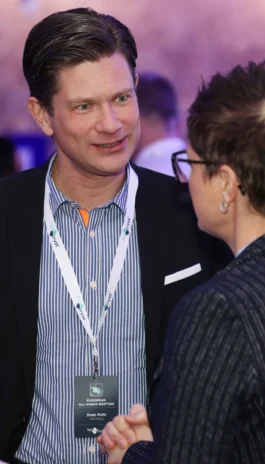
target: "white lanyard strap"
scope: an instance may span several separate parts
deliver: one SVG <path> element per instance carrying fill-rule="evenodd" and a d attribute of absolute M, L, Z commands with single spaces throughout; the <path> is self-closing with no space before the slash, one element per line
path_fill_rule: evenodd
<path fill-rule="evenodd" d="M 97 344 L 98 336 L 103 325 L 115 293 L 122 271 L 129 243 L 134 216 L 135 208 L 135 202 L 138 185 L 138 178 L 134 170 L 129 166 L 128 174 L 129 176 L 129 181 L 126 206 L 126 212 L 115 256 L 106 292 L 102 313 L 100 318 L 96 335 L 93 335 L 81 290 L 67 252 L 62 241 L 53 216 L 50 205 L 50 189 L 46 177 L 44 205 L 44 218 L 49 239 L 67 288 L 77 313 L 88 335 L 89 339 L 93 346 L 93 353 L 96 358 L 99 356 Z"/>

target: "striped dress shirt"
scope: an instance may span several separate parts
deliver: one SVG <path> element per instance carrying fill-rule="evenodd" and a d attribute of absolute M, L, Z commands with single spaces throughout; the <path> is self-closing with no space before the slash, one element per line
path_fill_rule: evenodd
<path fill-rule="evenodd" d="M 32 411 L 28 427 L 16 455 L 18 459 L 30 464 L 101 464 L 105 462 L 105 458 L 99 454 L 98 446 L 93 438 L 74 438 L 74 376 L 93 376 L 92 346 L 74 308 L 49 241 L 45 224 L 43 228 L 43 241 L 40 271 L 36 377 Z M 88 227 L 84 223 L 77 203 L 68 200 L 56 187 L 51 176 L 52 159 L 47 177 L 51 192 L 50 205 L 61 237 L 67 251 L 80 286 L 88 313 L 92 330 L 96 334 L 109 278 L 125 214 L 128 186 L 129 168 L 127 172 L 127 179 L 122 189 L 113 200 L 102 206 L 91 210 Z M 136 221 L 135 217 L 123 270 L 107 317 L 99 335 L 99 355 L 100 375 L 117 375 L 119 383 L 119 414 L 126 414 L 133 403 L 146 402 L 146 372 L 144 316 L 140 277 L 139 254 Z"/>

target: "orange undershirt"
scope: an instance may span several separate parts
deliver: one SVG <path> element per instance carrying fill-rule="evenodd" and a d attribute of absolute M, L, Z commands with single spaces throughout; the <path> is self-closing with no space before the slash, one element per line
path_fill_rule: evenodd
<path fill-rule="evenodd" d="M 85 209 L 81 209 L 79 210 L 85 226 L 87 228 L 89 223 L 89 219 L 90 217 L 88 211 Z"/>

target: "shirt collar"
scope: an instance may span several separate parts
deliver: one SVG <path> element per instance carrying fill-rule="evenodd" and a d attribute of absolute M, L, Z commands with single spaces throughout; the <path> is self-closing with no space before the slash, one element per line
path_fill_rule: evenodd
<path fill-rule="evenodd" d="M 255 240 L 251 241 L 244 246 L 236 253 L 235 257 L 237 258 L 245 249 L 249 247 L 249 245 L 255 241 L 257 239 L 253 239 Z"/>
<path fill-rule="evenodd" d="M 52 166 L 56 156 L 56 152 L 52 157 L 49 164 L 47 179 L 51 194 L 50 195 L 51 209 L 54 216 L 57 212 L 60 206 L 65 203 L 70 203 L 75 206 L 79 208 L 80 206 L 77 202 L 71 201 L 57 188 L 52 178 Z M 126 179 L 124 184 L 122 188 L 113 199 L 103 205 L 100 206 L 100 208 L 106 208 L 113 204 L 117 206 L 123 213 L 125 216 L 126 212 L 126 204 L 127 200 L 128 188 L 130 173 L 130 167 L 128 164 L 126 172 Z"/>

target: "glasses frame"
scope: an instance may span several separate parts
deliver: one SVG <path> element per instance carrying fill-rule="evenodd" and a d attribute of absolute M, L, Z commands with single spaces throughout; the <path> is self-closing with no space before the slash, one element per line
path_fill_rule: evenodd
<path fill-rule="evenodd" d="M 194 160 L 183 158 L 178 158 L 178 156 L 183 154 L 187 154 L 187 150 L 179 150 L 181 151 L 174 152 L 171 157 L 171 161 L 172 167 L 175 177 L 178 182 L 183 183 L 181 180 L 181 175 L 182 173 L 178 165 L 178 162 L 176 162 L 176 158 L 177 160 L 178 161 L 185 162 L 191 165 L 192 164 L 199 164 L 207 166 L 221 166 L 221 164 L 215 162 L 200 160 Z M 237 186 L 243 197 L 246 193 L 246 189 L 242 185 L 238 183 Z"/>

